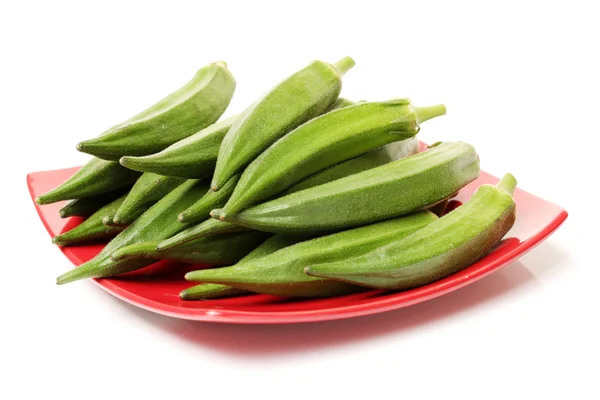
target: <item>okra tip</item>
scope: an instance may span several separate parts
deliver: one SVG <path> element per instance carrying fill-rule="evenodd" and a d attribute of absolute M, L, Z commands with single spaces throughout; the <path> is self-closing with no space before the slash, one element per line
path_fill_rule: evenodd
<path fill-rule="evenodd" d="M 190 271 L 185 274 L 184 277 L 187 281 L 194 281 L 198 279 L 198 275 L 202 275 L 202 271 Z"/>
<path fill-rule="evenodd" d="M 52 202 L 47 201 L 47 199 L 43 196 L 45 195 L 40 195 L 42 196 L 38 196 L 35 200 L 36 204 L 41 205 L 43 205 L 51 203 Z"/>
<path fill-rule="evenodd" d="M 155 248 L 154 249 L 159 252 L 167 250 L 182 244 L 184 244 L 194 239 L 192 238 L 185 238 L 185 237 L 182 239 L 181 235 L 176 235 L 172 237 L 164 240 L 156 244 Z"/>
<path fill-rule="evenodd" d="M 330 279 L 334 279 L 334 280 L 338 277 L 342 277 L 346 274 L 340 273 L 336 267 L 337 263 L 333 262 L 328 264 L 319 264 L 308 266 L 303 269 L 304 274 L 309 276 Z"/>
<path fill-rule="evenodd" d="M 215 219 L 222 220 L 220 221 L 225 221 L 226 215 L 226 214 L 223 209 L 215 209 L 210 212 L 210 216 Z"/>
<path fill-rule="evenodd" d="M 515 177 L 511 174 L 507 172 L 501 179 L 496 186 L 500 189 L 511 195 L 513 195 L 515 189 L 517 185 L 517 181 Z"/>
<path fill-rule="evenodd" d="M 119 159 L 119 162 L 123 167 L 131 169 L 136 170 L 136 166 L 139 166 L 138 159 L 137 157 L 125 156 L 124 156 Z"/>
<path fill-rule="evenodd" d="M 334 63 L 333 65 L 341 76 L 342 76 L 352 68 L 355 66 L 355 62 L 351 57 L 347 56 Z"/>
<path fill-rule="evenodd" d="M 79 280 L 93 277 L 92 271 L 84 266 L 80 266 L 69 271 L 56 278 L 56 284 L 61 285 Z"/>
<path fill-rule="evenodd" d="M 189 289 L 183 289 L 179 294 L 180 299 L 183 300 L 193 300 L 193 297 L 189 291 Z"/>
<path fill-rule="evenodd" d="M 417 124 L 421 124 L 421 123 L 433 118 L 446 114 L 446 107 L 442 103 L 438 105 L 431 106 L 425 107 L 414 107 L 416 118 Z"/>

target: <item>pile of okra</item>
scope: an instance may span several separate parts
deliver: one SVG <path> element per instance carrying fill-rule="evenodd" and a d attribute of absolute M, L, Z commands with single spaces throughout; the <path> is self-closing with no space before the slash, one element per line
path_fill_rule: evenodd
<path fill-rule="evenodd" d="M 416 107 L 406 97 L 380 101 L 353 101 L 340 97 L 342 78 L 356 63 L 348 56 L 333 64 L 317 60 L 286 78 L 237 114 L 222 120 L 237 83 L 223 60 L 203 66 L 189 82 L 154 105 L 96 137 L 77 143 L 77 149 L 93 157 L 64 183 L 35 199 L 41 205 L 68 200 L 60 211 L 60 217 L 82 217 L 80 225 L 53 238 L 55 245 L 66 246 L 107 243 L 96 257 L 56 278 L 59 285 L 86 278 L 114 277 L 166 260 L 203 265 L 185 276 L 191 285 L 179 294 L 183 300 L 202 300 L 259 293 L 299 297 L 326 297 L 370 289 L 404 290 L 431 283 L 469 266 L 492 250 L 502 239 L 515 222 L 516 208 L 512 195 L 517 181 L 508 173 L 495 185 L 480 185 L 468 201 L 448 212 L 447 202 L 480 174 L 479 157 L 473 145 L 463 142 L 440 142 L 422 149 L 416 137 L 424 121 L 446 114 L 445 105 Z"/>

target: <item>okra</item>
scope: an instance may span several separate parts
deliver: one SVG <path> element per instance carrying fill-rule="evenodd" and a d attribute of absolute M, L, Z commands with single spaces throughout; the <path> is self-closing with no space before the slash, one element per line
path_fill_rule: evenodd
<path fill-rule="evenodd" d="M 189 227 L 178 234 L 160 242 L 157 247 L 157 250 L 162 251 L 171 248 L 205 237 L 216 236 L 231 233 L 235 233 L 248 231 L 251 230 L 242 226 L 221 221 L 209 218 L 205 221 L 197 225 Z"/>
<path fill-rule="evenodd" d="M 211 186 L 214 191 L 218 191 L 225 183 L 244 168 L 254 159 L 278 139 L 301 124 L 321 114 L 336 101 L 341 89 L 341 77 L 354 66 L 354 61 L 347 56 L 333 65 L 320 61 L 315 61 L 305 68 L 297 72 L 276 86 L 263 97 L 243 112 L 240 118 L 236 119 L 221 143 Z"/>
<path fill-rule="evenodd" d="M 304 272 L 310 276 L 337 280 L 343 282 L 374 288 L 402 290 L 424 285 L 448 276 L 461 270 L 475 262 L 495 247 L 513 225 L 516 217 L 516 205 L 512 196 L 516 183 L 515 177 L 507 173 L 496 186 L 486 184 L 479 187 L 469 201 L 420 230 L 406 237 L 359 256 L 335 262 L 326 262 L 308 263 Z"/>
<path fill-rule="evenodd" d="M 282 196 L 296 192 L 326 183 L 389 163 L 418 153 L 419 149 L 419 142 L 415 137 L 397 142 L 391 143 L 351 159 L 332 166 L 310 176 L 295 184 L 282 193 Z"/>
<path fill-rule="evenodd" d="M 335 261 L 363 254 L 391 242 L 422 228 L 436 220 L 436 216 L 428 211 L 422 211 L 411 215 L 348 230 L 306 241 L 290 246 L 258 259 L 240 263 L 233 266 L 211 270 L 202 270 L 190 272 L 185 276 L 188 280 L 223 284 L 255 292 L 284 296 L 315 297 L 331 296 L 356 291 L 356 286 L 320 278 L 308 277 L 303 271 L 307 265 L 328 261 Z"/>
<path fill-rule="evenodd" d="M 126 156 L 120 159 L 120 164 L 133 170 L 156 173 L 162 175 L 202 179 L 212 176 L 216 162 L 219 148 L 224 137 L 237 117 L 237 115 L 209 126 L 192 135 L 173 144 L 158 153 L 140 157 Z"/>
<path fill-rule="evenodd" d="M 218 192 L 210 190 L 196 203 L 186 210 L 181 213 L 178 217 L 181 222 L 188 223 L 196 223 L 205 220 L 210 217 L 210 211 L 225 205 L 233 192 L 236 185 L 239 179 L 239 174 L 231 178 Z"/>
<path fill-rule="evenodd" d="M 240 289 L 225 285 L 208 283 L 197 285 L 181 291 L 179 295 L 182 300 L 191 300 L 212 299 L 235 296 L 239 295 L 253 293 L 246 290 Z M 259 246 L 240 260 L 239 263 L 246 262 L 263 257 L 283 248 L 290 246 L 299 242 L 303 239 L 296 236 L 274 235 L 265 241 Z"/>
<path fill-rule="evenodd" d="M 87 218 L 106 205 L 120 197 L 128 193 L 132 186 L 128 185 L 103 194 L 74 200 L 73 200 L 59 210 L 59 216 L 62 218 L 66 218 L 75 216 Z"/>
<path fill-rule="evenodd" d="M 479 176 L 479 159 L 474 147 L 463 142 L 450 142 L 439 144 L 419 154 L 324 184 L 284 196 L 252 207 L 231 216 L 225 216 L 222 220 L 253 229 L 277 233 L 300 234 L 313 234 L 340 230 L 371 223 L 421 210 L 439 202 L 454 193 Z M 217 209 L 210 213 L 215 218 L 221 218 L 221 210 Z"/>
<path fill-rule="evenodd" d="M 256 158 L 244 171 L 229 200 L 219 213 L 224 219 L 260 201 L 272 197 L 305 178 L 326 168 L 390 143 L 414 137 L 418 132 L 422 122 L 445 113 L 445 107 L 441 105 L 421 108 L 412 106 L 408 99 L 399 99 L 390 101 L 365 103 L 344 108 L 322 115 L 300 126 L 277 141 Z"/>
<path fill-rule="evenodd" d="M 123 167 L 117 162 L 102 160 L 97 158 L 93 158 L 83 166 L 73 175 L 60 185 L 46 193 L 42 194 L 36 199 L 36 203 L 40 205 L 48 204 L 64 200 L 81 199 L 111 192 L 114 190 L 130 184 L 136 180 L 142 173 L 130 170 Z"/>
<path fill-rule="evenodd" d="M 73 229 L 56 236 L 52 240 L 53 243 L 61 246 L 76 244 L 85 244 L 98 241 L 116 236 L 120 232 L 125 228 L 119 227 L 106 226 L 103 222 L 103 217 L 108 213 L 114 212 L 114 210 L 118 209 L 125 199 L 125 194 L 97 211 Z"/>
<path fill-rule="evenodd" d="M 144 111 L 126 121 L 111 128 L 98 137 L 93 139 L 81 142 L 77 146 L 78 150 L 108 160 L 118 160 L 124 156 L 142 156 L 159 152 L 174 143 L 193 134 L 217 121 L 229 104 L 236 86 L 235 80 L 227 68 L 226 63 L 220 61 L 202 67 L 189 82 L 179 89 Z"/>
<path fill-rule="evenodd" d="M 108 225 L 125 226 L 130 224 L 154 204 L 178 186 L 187 181 L 183 178 L 171 177 L 163 176 L 151 173 L 144 173 L 137 181 L 119 208 L 111 215 L 107 215 L 105 222 Z"/>
<path fill-rule="evenodd" d="M 135 259 L 170 260 L 191 263 L 196 263 L 216 265 L 230 265 L 237 262 L 263 242 L 270 235 L 264 232 L 252 231 L 205 237 L 162 251 L 156 251 L 158 241 L 138 243 L 123 247 L 112 253 L 111 258 L 114 261 L 130 260 Z"/>
<path fill-rule="evenodd" d="M 112 261 L 109 256 L 119 248 L 136 243 L 159 241 L 173 235 L 186 228 L 186 224 L 180 223 L 177 219 L 177 215 L 199 199 L 207 190 L 208 186 L 196 180 L 189 180 L 172 191 L 150 208 L 130 225 L 107 244 L 98 255 L 87 262 L 57 278 L 57 284 L 63 284 L 87 278 L 111 277 L 139 269 L 151 264 L 155 261 L 146 259 L 134 260 Z"/>
<path fill-rule="evenodd" d="M 120 162 L 123 166 L 137 171 L 150 172 L 168 176 L 203 179 L 212 176 L 215 166 L 220 146 L 222 141 L 234 122 L 241 115 L 235 115 L 224 120 L 211 125 L 192 135 L 175 143 L 158 153 L 140 157 L 132 157 L 126 156 L 121 158 Z M 332 111 L 339 108 L 355 104 L 348 99 L 338 99 L 326 112 Z"/>

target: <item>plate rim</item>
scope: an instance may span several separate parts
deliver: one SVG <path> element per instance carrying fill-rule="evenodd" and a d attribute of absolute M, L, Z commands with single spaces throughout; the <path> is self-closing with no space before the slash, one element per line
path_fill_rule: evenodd
<path fill-rule="evenodd" d="M 346 305 L 339 307 L 330 307 L 319 310 L 283 311 L 246 311 L 226 309 L 186 308 L 165 304 L 123 289 L 118 286 L 119 280 L 110 278 L 92 279 L 95 285 L 119 299 L 145 310 L 170 317 L 195 321 L 242 324 L 282 324 L 316 322 L 343 319 L 374 314 L 399 309 L 427 301 L 461 288 L 490 274 L 529 252 L 556 231 L 568 217 L 568 213 L 564 208 L 521 189 L 522 191 L 558 208 L 556 217 L 542 229 L 507 252 L 486 263 L 476 263 L 456 273 L 435 282 L 409 290 L 395 293 L 364 303 Z M 39 206 L 35 202 L 31 178 L 37 174 L 79 169 L 79 166 L 61 169 L 30 172 L 27 176 L 27 182 L 30 195 L 37 213 L 48 233 L 52 236 L 53 233 Z M 77 267 L 77 262 L 59 246 L 60 251 Z M 365 291 L 373 296 L 387 291 L 381 290 Z M 496 179 L 494 175 L 488 174 Z"/>

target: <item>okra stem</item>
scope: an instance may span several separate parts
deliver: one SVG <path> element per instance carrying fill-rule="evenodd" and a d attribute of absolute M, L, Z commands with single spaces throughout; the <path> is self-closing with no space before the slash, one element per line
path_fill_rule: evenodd
<path fill-rule="evenodd" d="M 423 122 L 436 117 L 446 114 L 446 107 L 442 104 L 433 106 L 425 107 L 414 107 L 415 111 L 417 124 L 421 124 Z"/>
<path fill-rule="evenodd" d="M 334 64 L 333 64 L 341 76 L 343 76 L 349 70 L 353 67 L 355 66 L 355 61 L 350 57 L 345 57 L 340 60 Z"/>
<path fill-rule="evenodd" d="M 517 181 L 515 177 L 511 174 L 507 172 L 501 179 L 496 186 L 500 189 L 506 192 L 512 196 L 515 189 L 517 185 Z"/>

